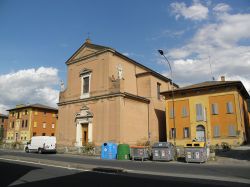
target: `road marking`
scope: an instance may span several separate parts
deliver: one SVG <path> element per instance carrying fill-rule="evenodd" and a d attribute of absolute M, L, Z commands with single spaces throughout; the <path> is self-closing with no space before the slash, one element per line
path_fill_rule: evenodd
<path fill-rule="evenodd" d="M 37 165 L 41 165 L 51 167 L 66 169 L 71 170 L 83 171 L 84 172 L 90 171 L 92 170 L 82 169 L 76 168 L 72 167 L 71 168 L 69 164 L 68 167 L 61 166 L 49 164 L 45 164 L 40 162 L 40 160 L 37 164 L 37 162 L 26 161 L 13 159 L 1 158 L 0 159 L 0 160 L 9 161 L 11 161 L 25 163 Z"/>

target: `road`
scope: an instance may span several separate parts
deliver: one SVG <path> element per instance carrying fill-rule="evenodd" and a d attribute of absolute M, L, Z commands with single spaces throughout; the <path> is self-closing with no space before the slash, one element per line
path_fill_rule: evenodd
<path fill-rule="evenodd" d="M 3 187 L 11 186 L 24 187 L 45 187 L 55 186 L 66 187 L 70 186 L 74 187 L 91 185 L 91 187 L 100 186 L 110 186 L 108 187 L 117 186 L 121 187 L 134 186 L 141 186 L 145 187 L 150 186 L 182 186 L 188 187 L 213 186 L 220 187 L 245 186 L 249 186 L 249 184 L 238 183 L 219 181 L 195 179 L 191 179 L 176 177 L 158 176 L 152 175 L 148 175 L 125 173 L 115 173 L 109 174 L 105 173 L 82 170 L 78 170 L 55 167 L 33 164 L 13 162 L 0 161 L 0 171 L 1 181 L 0 186 Z"/>
<path fill-rule="evenodd" d="M 102 160 L 98 158 L 93 158 L 75 155 L 57 154 L 43 154 L 41 155 L 33 153 L 29 154 L 22 152 L 18 151 L 0 150 L 0 162 L 2 158 L 3 159 L 10 159 L 14 160 L 18 158 L 28 161 L 46 163 L 49 161 L 50 165 L 59 165 L 62 163 L 68 163 L 65 165 L 72 165 L 77 166 L 82 165 L 84 166 L 80 168 L 85 170 L 85 166 L 92 166 L 92 170 L 94 168 L 106 167 L 105 168 L 115 167 L 124 168 L 128 173 L 126 174 L 133 174 L 156 175 L 164 177 L 183 178 L 189 178 L 190 180 L 197 179 L 195 180 L 205 179 L 218 181 L 237 182 L 241 183 L 250 184 L 250 167 L 249 166 L 230 165 L 230 163 L 227 165 L 205 164 L 186 163 L 172 162 L 154 162 L 148 161 L 144 162 L 138 161 L 132 161 Z M 90 167 L 86 167 L 87 170 Z"/>

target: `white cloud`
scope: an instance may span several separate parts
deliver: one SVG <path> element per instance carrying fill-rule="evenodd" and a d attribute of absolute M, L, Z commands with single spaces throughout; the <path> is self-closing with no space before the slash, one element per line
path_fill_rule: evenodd
<path fill-rule="evenodd" d="M 29 104 L 39 103 L 47 105 L 54 106 L 55 107 L 58 100 L 59 95 L 59 91 L 53 88 L 53 86 L 59 85 L 58 70 L 54 68 L 48 67 L 50 68 L 41 67 L 37 69 L 32 69 L 20 70 L 16 72 L 2 75 L 0 77 L 0 112 L 5 113 L 7 112 L 5 110 L 18 104 L 24 104 L 31 103 Z"/>
<path fill-rule="evenodd" d="M 203 20 L 207 18 L 208 17 L 208 13 L 209 11 L 207 7 L 202 5 L 201 3 L 197 1 L 193 1 L 193 4 L 191 6 L 187 7 L 187 6 L 184 2 L 180 3 L 174 2 L 176 3 L 171 3 L 172 12 L 176 15 L 176 19 L 179 19 L 182 15 L 185 19 L 196 20 Z"/>
<path fill-rule="evenodd" d="M 213 9 L 214 12 L 217 13 L 223 13 L 227 12 L 231 10 L 231 8 L 228 4 L 222 3 L 220 3 L 216 5 Z"/>
<path fill-rule="evenodd" d="M 174 81 L 182 85 L 191 84 L 204 81 L 211 80 L 211 76 L 209 62 L 209 55 L 212 68 L 213 76 L 218 77 L 224 74 L 229 81 L 234 79 L 241 80 L 249 92 L 250 88 L 250 47 L 249 43 L 250 35 L 250 14 L 233 14 L 225 13 L 230 9 L 224 4 L 215 6 L 217 11 L 225 12 L 223 14 L 216 14 L 216 19 L 199 27 L 193 37 L 185 44 L 180 48 L 174 48 L 169 50 L 167 54 L 173 63 Z M 169 71 L 162 73 L 169 75 Z M 168 69 L 167 65 L 165 69 Z"/>
<path fill-rule="evenodd" d="M 165 30 L 163 31 L 159 34 L 151 38 L 150 40 L 157 40 L 163 38 L 177 38 L 182 36 L 185 32 L 189 30 L 189 28 L 181 30 Z"/>

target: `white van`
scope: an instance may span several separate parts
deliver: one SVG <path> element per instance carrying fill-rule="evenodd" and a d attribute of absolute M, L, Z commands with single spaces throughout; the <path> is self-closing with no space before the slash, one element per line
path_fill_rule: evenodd
<path fill-rule="evenodd" d="M 56 153 L 56 137 L 52 136 L 36 136 L 32 137 L 30 142 L 28 142 L 26 147 L 25 148 L 25 152 L 29 153 L 30 152 L 38 152 L 40 154 L 46 152 L 52 152 Z"/>

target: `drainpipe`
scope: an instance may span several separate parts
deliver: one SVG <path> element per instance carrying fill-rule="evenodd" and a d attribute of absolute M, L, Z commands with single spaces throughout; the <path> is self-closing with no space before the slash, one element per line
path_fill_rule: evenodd
<path fill-rule="evenodd" d="M 148 104 L 148 142 L 150 142 L 150 127 L 149 124 L 150 126 L 149 121 L 149 102 Z"/>

